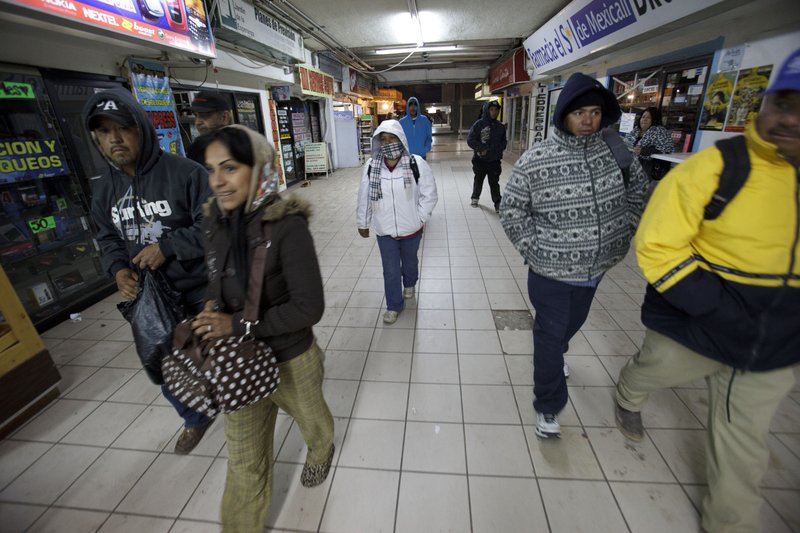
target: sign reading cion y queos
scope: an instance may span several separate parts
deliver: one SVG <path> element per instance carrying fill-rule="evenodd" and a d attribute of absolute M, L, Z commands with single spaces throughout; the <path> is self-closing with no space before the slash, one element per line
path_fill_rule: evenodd
<path fill-rule="evenodd" d="M 610 46 L 621 44 L 630 39 L 718 4 L 726 0 L 575 0 L 523 42 L 524 47 L 534 65 L 534 79 L 596 53 Z"/>

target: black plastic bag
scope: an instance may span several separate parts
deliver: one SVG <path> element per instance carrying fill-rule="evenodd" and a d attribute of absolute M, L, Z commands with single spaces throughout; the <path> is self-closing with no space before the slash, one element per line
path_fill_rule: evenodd
<path fill-rule="evenodd" d="M 137 353 L 150 380 L 157 384 L 163 384 L 161 365 L 163 357 L 171 351 L 172 337 L 176 325 L 186 317 L 181 301 L 181 294 L 172 285 L 161 271 L 145 270 L 141 272 L 139 281 L 140 291 L 134 300 L 121 302 L 117 306 L 122 315 L 131 325 Z"/>

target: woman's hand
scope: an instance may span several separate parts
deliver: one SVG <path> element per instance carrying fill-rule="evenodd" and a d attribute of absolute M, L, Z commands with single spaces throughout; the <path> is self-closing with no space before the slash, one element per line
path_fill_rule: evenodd
<path fill-rule="evenodd" d="M 203 311 L 199 313 L 192 323 L 192 327 L 195 334 L 203 340 L 207 340 L 229 336 L 233 334 L 232 315 L 215 311 L 216 303 L 212 301 L 206 303 Z"/>
<path fill-rule="evenodd" d="M 640 156 L 641 150 L 641 146 L 639 145 L 640 146 L 636 146 L 633 148 L 633 152 L 636 157 Z"/>

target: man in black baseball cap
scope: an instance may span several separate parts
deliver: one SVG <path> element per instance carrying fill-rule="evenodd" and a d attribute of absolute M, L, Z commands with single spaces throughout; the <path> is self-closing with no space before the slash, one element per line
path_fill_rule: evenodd
<path fill-rule="evenodd" d="M 219 93 L 208 91 L 200 91 L 195 97 L 191 104 L 191 108 L 195 117 L 195 124 L 200 134 L 205 134 L 218 129 L 233 124 L 230 100 L 228 96 Z"/>

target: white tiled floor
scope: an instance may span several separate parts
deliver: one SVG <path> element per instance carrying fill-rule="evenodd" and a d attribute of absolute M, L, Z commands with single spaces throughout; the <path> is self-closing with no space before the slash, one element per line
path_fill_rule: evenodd
<path fill-rule="evenodd" d="M 334 468 L 326 483 L 306 490 L 298 483 L 305 450 L 301 435 L 288 416 L 280 415 L 275 437 L 276 464 L 269 527 L 276 531 L 395 532 L 697 532 L 698 509 L 705 490 L 703 443 L 707 401 L 702 381 L 655 394 L 643 415 L 648 437 L 637 447 L 625 442 L 614 427 L 611 395 L 620 368 L 641 342 L 643 333 L 638 310 L 645 286 L 632 257 L 610 272 L 601 285 L 585 327 L 570 342 L 570 402 L 561 416 L 564 436 L 558 441 L 539 441 L 533 434 L 531 330 L 497 330 L 494 318 L 500 310 L 528 310 L 525 267 L 506 239 L 490 204 L 487 185 L 480 210 L 468 207 L 471 189 L 470 152 L 452 137 L 437 137 L 432 162 L 441 198 L 423 239 L 419 291 L 395 325 L 385 326 L 380 319 L 383 299 L 380 260 L 374 238 L 359 238 L 353 216 L 359 171 L 351 168 L 292 191 L 314 203 L 312 227 L 325 282 L 327 310 L 315 333 L 326 352 L 325 394 L 336 419 Z M 190 457 L 171 453 L 181 421 L 140 369 L 128 327 L 120 320 L 113 297 L 84 311 L 82 322 L 65 322 L 42 335 L 63 376 L 60 399 L 0 444 L 0 531 L 205 533 L 215 531 L 227 459 L 222 426 L 218 421 Z M 763 531 L 773 533 L 800 531 L 800 384 L 774 417 L 769 445 L 773 455 L 764 483 Z"/>

